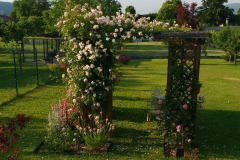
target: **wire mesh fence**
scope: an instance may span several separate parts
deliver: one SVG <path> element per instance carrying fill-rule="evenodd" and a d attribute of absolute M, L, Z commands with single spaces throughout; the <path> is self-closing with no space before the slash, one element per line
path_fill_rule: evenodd
<path fill-rule="evenodd" d="M 3 103 L 8 101 L 14 98 L 18 95 L 24 94 L 34 89 L 39 85 L 45 84 L 56 78 L 60 78 L 63 70 L 58 69 L 59 65 L 55 58 L 57 54 L 64 56 L 64 53 L 60 53 L 60 44 L 62 41 L 62 39 L 44 38 L 24 38 L 23 44 L 12 47 L 11 52 L 0 53 L 0 105 Z"/>

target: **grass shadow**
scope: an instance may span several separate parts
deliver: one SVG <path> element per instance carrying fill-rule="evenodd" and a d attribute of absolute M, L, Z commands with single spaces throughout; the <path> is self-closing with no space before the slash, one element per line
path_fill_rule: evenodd
<path fill-rule="evenodd" d="M 200 150 L 201 155 L 208 155 L 212 157 L 219 158 L 223 158 L 227 159 L 238 158 L 240 157 L 240 142 L 239 144 L 240 138 L 240 126 L 239 128 L 240 121 L 239 116 L 240 118 L 240 112 L 238 111 L 216 110 L 202 110 L 200 115 L 199 117 L 196 135 L 197 144 Z"/>
<path fill-rule="evenodd" d="M 117 121 L 124 121 L 138 123 L 145 123 L 146 121 L 146 116 L 148 112 L 148 111 L 147 107 L 146 109 L 140 108 L 125 108 L 113 107 L 113 119 Z"/>

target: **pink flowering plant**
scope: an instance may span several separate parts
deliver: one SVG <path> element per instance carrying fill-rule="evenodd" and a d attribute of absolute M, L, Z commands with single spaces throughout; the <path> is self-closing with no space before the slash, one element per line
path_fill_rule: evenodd
<path fill-rule="evenodd" d="M 203 94 L 198 95 L 198 88 L 200 83 L 196 78 L 194 72 L 193 63 L 193 59 L 184 59 L 184 54 L 189 54 L 188 56 L 191 57 L 193 56 L 184 49 L 184 43 L 178 41 L 172 42 L 176 45 L 170 49 L 173 54 L 172 63 L 168 70 L 169 74 L 171 74 L 171 82 L 170 87 L 167 88 L 166 93 L 165 102 L 162 107 L 162 113 L 160 119 L 162 119 L 158 123 L 162 130 L 164 138 L 167 144 L 172 148 L 183 148 L 187 150 L 190 149 L 194 141 L 196 122 L 197 109 L 203 108 L 203 104 L 205 99 Z M 190 48 L 186 48 L 191 51 L 191 46 Z"/>
<path fill-rule="evenodd" d="M 143 17 L 137 20 L 137 15 L 125 14 L 116 13 L 116 16 L 102 16 L 101 6 L 97 6 L 96 8 L 92 8 L 87 4 L 82 5 L 73 3 L 71 0 L 67 0 L 64 13 L 55 26 L 59 32 L 64 38 L 62 49 L 66 51 L 66 57 L 62 58 L 57 57 L 59 62 L 59 63 L 68 64 L 66 74 L 63 74 L 62 77 L 67 87 L 68 95 L 64 105 L 67 112 L 64 112 L 68 118 L 67 122 L 69 126 L 74 126 L 77 131 L 76 137 L 86 141 L 87 133 L 94 139 L 93 132 L 97 132 L 97 130 L 93 130 L 95 123 L 89 122 L 97 119 L 92 119 L 88 116 L 83 115 L 85 106 L 87 106 L 87 114 L 92 116 L 90 117 L 101 117 L 101 121 L 106 122 L 106 106 L 109 93 L 113 91 L 115 82 L 118 77 L 119 63 L 117 63 L 123 43 L 139 38 L 149 39 L 151 41 L 153 38 L 152 34 L 155 32 L 164 31 L 175 31 L 186 30 L 176 26 L 172 27 L 167 23 L 155 21 L 150 22 L 149 18 Z M 109 128 L 111 120 L 106 123 L 101 123 L 101 128 Z M 110 136 L 110 129 L 105 129 L 104 131 L 106 135 Z M 101 112 L 104 116 L 99 116 Z M 82 132 L 87 130 L 90 132 Z"/>

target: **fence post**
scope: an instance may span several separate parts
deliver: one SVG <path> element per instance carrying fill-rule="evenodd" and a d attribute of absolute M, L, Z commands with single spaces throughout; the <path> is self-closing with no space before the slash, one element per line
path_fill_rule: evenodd
<path fill-rule="evenodd" d="M 46 56 L 45 43 L 45 39 L 43 39 L 43 50 L 44 56 L 44 60 L 46 60 Z"/>
<path fill-rule="evenodd" d="M 22 62 L 25 63 L 25 57 L 24 44 L 24 39 L 22 39 L 21 42 L 21 50 L 23 55 L 22 56 Z"/>
<path fill-rule="evenodd" d="M 18 96 L 18 88 L 17 77 L 16 64 L 16 57 L 15 52 L 12 47 L 12 51 L 14 58 L 14 69 L 15 79 L 15 83 L 16 93 Z"/>
<path fill-rule="evenodd" d="M 37 52 L 37 50 L 35 46 L 35 39 L 33 39 L 33 45 L 34 55 L 36 66 L 36 73 L 37 85 L 39 85 L 39 79 L 38 66 Z"/>

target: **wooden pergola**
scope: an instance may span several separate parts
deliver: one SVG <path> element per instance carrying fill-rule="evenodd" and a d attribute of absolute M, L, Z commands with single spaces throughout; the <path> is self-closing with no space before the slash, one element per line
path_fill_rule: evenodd
<path fill-rule="evenodd" d="M 210 38 L 211 34 L 208 32 L 193 31 L 195 32 L 170 32 L 158 33 L 154 34 L 154 36 L 155 40 L 172 39 L 178 39 L 181 44 L 181 40 L 185 40 L 187 42 L 192 45 L 186 45 L 185 49 L 186 53 L 183 53 L 181 58 L 180 59 L 181 63 L 183 63 L 189 70 L 193 72 L 192 81 L 194 81 L 198 82 L 199 80 L 200 63 L 201 53 L 201 45 L 205 44 L 205 39 Z M 109 92 L 109 96 L 105 97 L 108 99 L 107 102 L 106 107 L 107 105 L 106 112 L 106 118 L 108 118 L 111 122 L 112 120 L 112 112 L 113 114 L 112 105 L 112 92 Z M 177 87 L 173 82 L 173 75 L 169 72 L 168 71 L 167 78 L 167 91 L 166 95 L 170 93 L 168 93 L 172 88 Z M 169 45 L 168 54 L 168 70 L 173 64 L 173 57 L 175 53 L 173 52 L 172 51 L 172 47 L 173 46 Z M 197 96 L 199 92 L 199 88 L 195 87 L 196 88 L 193 88 L 190 96 L 193 100 L 197 100 Z"/>
<path fill-rule="evenodd" d="M 210 38 L 211 34 L 208 32 L 193 31 L 191 32 L 170 32 L 158 33 L 154 34 L 154 36 L 155 40 L 170 39 L 178 39 L 178 40 L 181 46 L 182 41 L 188 42 L 188 44 L 183 44 L 186 52 L 181 54 L 181 56 L 179 60 L 183 65 L 193 72 L 192 80 L 198 82 L 199 80 L 200 63 L 201 53 L 201 46 L 205 43 L 205 39 Z M 169 43 L 168 50 L 168 70 L 173 64 L 173 57 L 176 52 L 172 50 L 174 50 L 173 45 L 172 47 Z M 168 71 L 167 78 L 167 94 L 173 87 L 177 87 L 178 86 L 173 86 L 172 79 L 173 75 Z M 199 92 L 199 88 L 196 87 L 192 89 L 191 96 L 194 100 L 197 100 L 197 95 Z"/>

